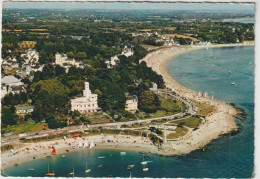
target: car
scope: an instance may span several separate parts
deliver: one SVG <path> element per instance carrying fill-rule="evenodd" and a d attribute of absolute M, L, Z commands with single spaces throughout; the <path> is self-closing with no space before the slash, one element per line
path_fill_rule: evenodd
<path fill-rule="evenodd" d="M 25 138 L 21 138 L 18 140 L 25 140 Z"/>

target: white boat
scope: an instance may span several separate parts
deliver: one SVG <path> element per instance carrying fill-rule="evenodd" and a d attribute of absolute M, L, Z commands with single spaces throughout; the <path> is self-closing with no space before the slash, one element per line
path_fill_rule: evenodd
<path fill-rule="evenodd" d="M 144 161 L 140 163 L 142 164 L 140 165 L 145 165 L 149 162 L 146 161 Z"/>
<path fill-rule="evenodd" d="M 86 164 L 86 168 L 85 173 L 89 173 L 91 170 L 92 169 L 88 169 L 87 166 L 87 161 Z"/>
<path fill-rule="evenodd" d="M 232 85 L 233 85 L 237 84 L 234 82 L 229 83 Z"/>
<path fill-rule="evenodd" d="M 69 175 L 73 175 L 74 178 L 74 169 L 73 167 L 73 172 L 69 173 Z"/>
<path fill-rule="evenodd" d="M 229 73 L 232 74 L 232 71 L 230 69 Z"/>
<path fill-rule="evenodd" d="M 130 170 L 136 165 L 128 165 L 127 169 Z"/>
<path fill-rule="evenodd" d="M 93 141 L 94 140 L 92 140 L 89 148 L 93 148 L 95 145 Z"/>
<path fill-rule="evenodd" d="M 126 155 L 126 152 L 120 152 L 120 155 Z"/>
<path fill-rule="evenodd" d="M 106 157 L 105 156 L 100 156 L 97 158 L 101 159 Z"/>
<path fill-rule="evenodd" d="M 82 148 L 83 146 L 82 142 L 80 141 L 79 145 L 78 143 L 78 148 Z"/>
<path fill-rule="evenodd" d="M 62 155 L 62 158 L 65 158 L 65 155 Z"/>
<path fill-rule="evenodd" d="M 34 169 L 32 168 L 30 169 L 26 169 L 29 171 L 34 171 Z"/>
<path fill-rule="evenodd" d="M 199 90 L 198 94 L 199 98 L 201 96 L 201 92 Z"/>
<path fill-rule="evenodd" d="M 143 171 L 148 171 L 150 169 L 148 168 L 143 168 Z"/>
<path fill-rule="evenodd" d="M 88 141 L 87 140 L 84 144 L 83 148 L 89 147 Z"/>
<path fill-rule="evenodd" d="M 144 155 L 143 158 L 143 162 L 139 163 L 142 165 L 145 165 L 149 162 L 145 161 L 144 160 Z"/>

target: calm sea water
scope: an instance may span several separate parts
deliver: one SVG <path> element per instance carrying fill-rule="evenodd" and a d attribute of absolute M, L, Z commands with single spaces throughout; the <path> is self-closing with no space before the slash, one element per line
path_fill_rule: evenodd
<path fill-rule="evenodd" d="M 75 173 L 75 177 L 107 177 L 111 175 L 114 177 L 129 177 L 130 174 L 126 167 L 131 164 L 136 165 L 132 170 L 132 177 L 167 177 L 171 178 L 178 177 L 183 177 L 187 178 L 192 177 L 223 177 L 228 178 L 233 177 L 240 178 L 251 177 L 254 169 L 253 159 L 254 145 L 254 51 L 253 47 L 227 47 L 225 48 L 216 48 L 193 51 L 179 56 L 168 62 L 167 69 L 170 74 L 179 82 L 185 86 L 196 91 L 208 92 L 209 95 L 214 95 L 218 99 L 231 103 L 235 103 L 235 105 L 244 109 L 247 115 L 242 119 L 238 119 L 237 122 L 241 127 L 241 132 L 233 136 L 223 137 L 214 141 L 208 146 L 206 152 L 195 151 L 188 155 L 183 156 L 163 157 L 150 154 L 142 154 L 137 151 L 127 151 L 125 156 L 120 155 L 121 150 L 103 150 L 83 151 L 71 153 L 64 158 L 60 156 L 53 158 L 46 158 L 27 162 L 17 167 L 13 167 L 2 171 L 9 176 L 32 176 L 43 177 L 47 172 L 49 163 L 50 171 L 54 170 L 57 177 L 73 177 L 68 175 L 74 169 Z M 144 173 L 140 164 L 144 159 L 150 161 L 147 166 L 150 170 Z M 93 170 L 89 173 L 85 174 L 86 165 Z M 36 171 L 27 171 L 28 168 L 34 168 Z M 97 156 L 106 156 L 102 159 L 98 159 Z M 237 85 L 229 85 L 234 81 Z M 104 164 L 102 168 L 97 167 Z"/>

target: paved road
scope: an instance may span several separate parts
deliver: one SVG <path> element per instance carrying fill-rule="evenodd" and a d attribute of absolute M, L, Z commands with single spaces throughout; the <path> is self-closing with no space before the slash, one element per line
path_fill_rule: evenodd
<path fill-rule="evenodd" d="M 189 101 L 182 97 L 175 94 L 169 89 L 164 89 L 162 90 L 158 90 L 157 93 L 161 94 L 165 94 L 172 97 L 176 100 L 183 102 L 185 104 L 186 108 L 184 112 L 178 113 L 170 116 L 160 117 L 148 119 L 131 121 L 123 122 L 108 123 L 102 124 L 94 124 L 88 126 L 91 128 L 119 128 L 123 125 L 132 125 L 138 123 L 149 123 L 153 121 L 156 121 L 164 119 L 173 119 L 180 118 L 184 116 L 189 114 L 193 115 L 196 113 L 197 109 L 196 105 L 190 101 Z M 79 126 L 71 126 L 60 129 L 51 129 L 40 131 L 36 136 L 36 132 L 31 132 L 25 134 L 27 135 L 23 137 L 27 139 L 42 137 L 51 135 L 64 134 L 64 135 L 68 133 L 69 132 L 73 132 L 82 131 L 83 129 L 81 125 L 77 125 Z M 2 137 L 1 145 L 11 144 L 15 144 L 20 142 L 19 138 L 20 139 L 19 135 L 11 135 L 13 136 L 6 137 Z"/>

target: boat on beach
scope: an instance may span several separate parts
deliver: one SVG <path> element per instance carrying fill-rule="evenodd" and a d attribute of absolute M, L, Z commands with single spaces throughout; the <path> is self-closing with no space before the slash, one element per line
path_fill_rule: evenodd
<path fill-rule="evenodd" d="M 91 149 L 92 148 L 95 146 L 94 141 L 92 140 L 89 148 Z"/>

